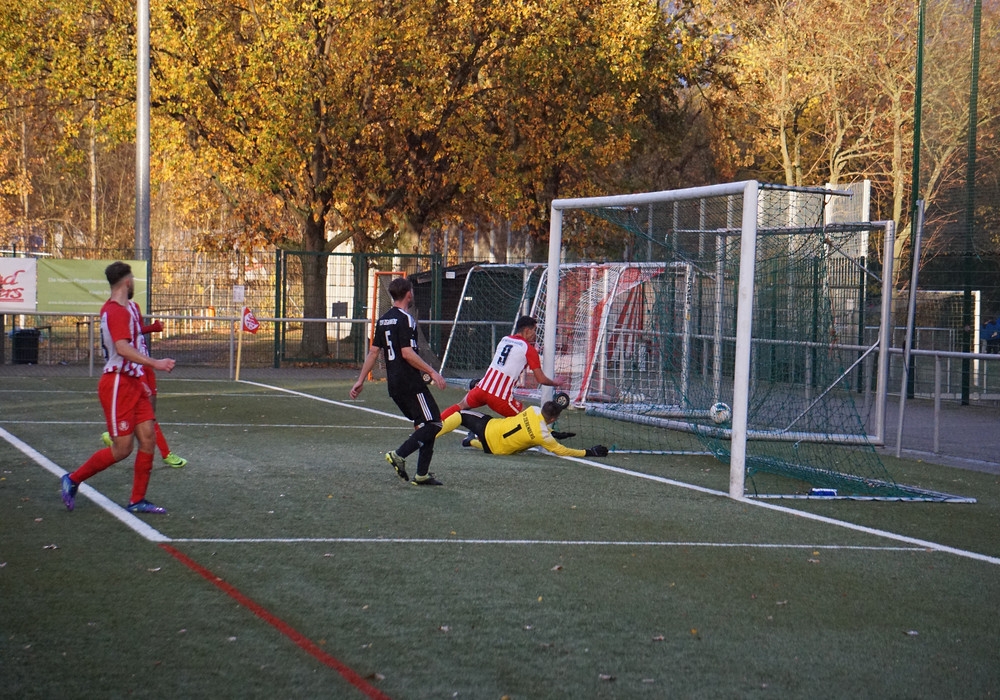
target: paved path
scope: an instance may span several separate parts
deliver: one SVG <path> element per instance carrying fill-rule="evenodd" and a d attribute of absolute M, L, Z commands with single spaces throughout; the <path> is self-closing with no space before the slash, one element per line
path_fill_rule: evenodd
<path fill-rule="evenodd" d="M 905 405 L 900 457 L 1000 474 L 1000 405 L 975 405 L 963 406 L 954 402 L 942 402 L 938 420 L 938 452 L 934 452 L 935 419 L 933 401 L 910 399 Z M 880 451 L 892 455 L 896 454 L 899 408 L 899 397 L 888 397 L 885 445 Z"/>

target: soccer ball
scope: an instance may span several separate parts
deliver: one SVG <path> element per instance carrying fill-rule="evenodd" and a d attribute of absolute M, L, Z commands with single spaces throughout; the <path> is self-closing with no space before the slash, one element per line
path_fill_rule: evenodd
<path fill-rule="evenodd" d="M 709 415 L 712 421 L 717 424 L 722 424 L 730 421 L 732 415 L 730 407 L 724 403 L 720 402 L 712 405 L 709 411 Z"/>

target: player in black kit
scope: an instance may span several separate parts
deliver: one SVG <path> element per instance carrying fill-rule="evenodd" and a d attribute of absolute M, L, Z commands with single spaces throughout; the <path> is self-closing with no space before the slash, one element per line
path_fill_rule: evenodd
<path fill-rule="evenodd" d="M 399 448 L 386 454 L 385 458 L 403 480 L 409 481 L 404 458 L 419 450 L 416 474 L 410 483 L 417 485 L 442 485 L 429 470 L 436 435 L 442 426 L 440 411 L 423 378 L 424 374 L 429 375 L 434 385 L 441 389 L 447 388 L 444 378 L 418 355 L 417 321 L 407 312 L 413 301 L 413 285 L 406 277 L 395 277 L 387 287 L 394 306 L 378 319 L 372 343 L 357 380 L 350 391 L 350 396 L 355 399 L 361 392 L 368 375 L 375 366 L 379 353 L 383 353 L 387 375 L 388 393 L 404 415 L 414 423 L 415 430 Z"/>

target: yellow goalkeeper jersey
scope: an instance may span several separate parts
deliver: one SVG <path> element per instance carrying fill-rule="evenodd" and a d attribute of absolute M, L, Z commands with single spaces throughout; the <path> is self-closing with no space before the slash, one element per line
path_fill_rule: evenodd
<path fill-rule="evenodd" d="M 515 416 L 504 418 L 494 418 L 487 423 L 484 436 L 491 452 L 498 455 L 509 455 L 529 449 L 536 446 L 540 446 L 557 455 L 563 456 L 584 457 L 586 450 L 569 448 L 559 443 L 552 435 L 549 427 L 543 418 L 539 407 L 531 406 Z"/>

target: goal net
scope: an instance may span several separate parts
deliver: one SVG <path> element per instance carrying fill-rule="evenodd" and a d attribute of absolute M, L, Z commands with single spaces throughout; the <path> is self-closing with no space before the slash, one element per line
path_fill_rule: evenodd
<path fill-rule="evenodd" d="M 450 330 L 441 362 L 441 370 L 450 383 L 464 385 L 479 379 L 490 364 L 496 347 L 501 338 L 510 333 L 518 316 L 529 313 L 531 303 L 545 268 L 541 265 L 519 265 L 485 264 L 472 267 L 466 276 L 455 316 L 455 321 Z"/>
<path fill-rule="evenodd" d="M 874 449 L 883 436 L 891 289 L 881 281 L 891 258 L 871 267 L 859 242 L 873 232 L 892 238 L 891 223 L 831 222 L 829 200 L 842 194 L 831 190 L 775 187 L 751 182 L 685 190 L 553 202 L 548 267 L 484 266 L 471 272 L 443 365 L 450 375 L 484 370 L 498 338 L 473 329 L 485 319 L 504 321 L 507 334 L 517 315 L 526 311 L 539 318 L 545 373 L 566 383 L 574 408 L 560 418 L 560 429 L 577 431 L 620 452 L 709 453 L 729 465 L 731 496 L 811 495 L 932 500 L 957 498 L 895 483 Z M 602 249 L 570 263 L 562 241 L 606 241 Z M 521 394 L 541 400 L 552 392 L 525 384 Z M 458 342 L 461 333 L 476 340 Z"/>

